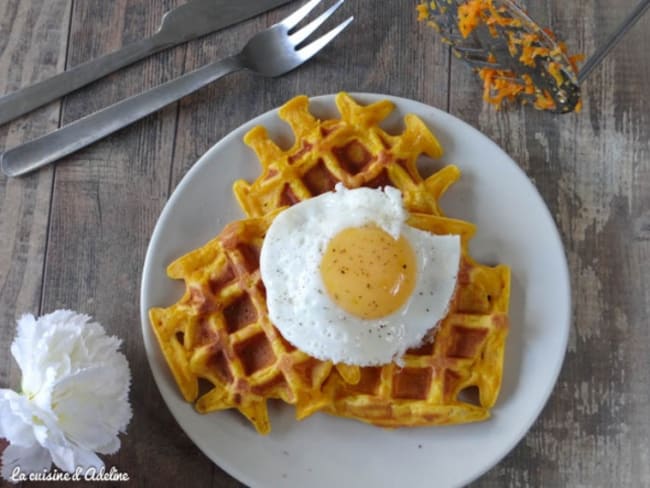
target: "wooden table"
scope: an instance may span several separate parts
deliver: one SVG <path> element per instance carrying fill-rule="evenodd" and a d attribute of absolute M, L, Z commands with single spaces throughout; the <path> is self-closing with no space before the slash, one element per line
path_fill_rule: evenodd
<path fill-rule="evenodd" d="M 536 424 L 519 445 L 496 467 L 476 482 L 474 486 L 637 486 L 650 484 L 650 212 L 650 66 L 646 47 L 650 42 L 650 18 L 645 18 L 585 84 L 582 114 L 559 116 L 523 108 L 499 112 L 481 102 L 481 87 L 472 73 L 449 54 L 431 30 L 415 23 L 414 2 L 350 0 L 344 10 L 357 16 L 355 25 L 314 61 L 281 79 L 269 80 L 237 73 L 54 165 L 21 179 L 0 178 L 0 387 L 18 387 L 19 372 L 9 353 L 16 318 L 25 312 L 42 313 L 65 307 L 94 315 L 111 333 L 121 336 L 134 375 L 131 399 L 135 412 L 120 452 L 105 461 L 130 474 L 135 486 L 240 486 L 195 447 L 170 415 L 152 379 L 140 331 L 138 296 L 143 259 L 152 229 L 167 198 L 188 169 L 213 144 L 242 123 L 300 93 L 315 95 L 345 90 L 386 93 L 415 99 L 448 111 L 486 133 L 520 164 L 537 186 L 555 218 L 566 247 L 573 283 L 574 319 L 566 361 L 554 393 Z M 8 93 L 155 32 L 162 14 L 181 0 L 1 0 L 0 5 L 0 93 Z M 291 5 L 222 32 L 154 56 L 0 128 L 0 148 L 8 148 L 52 130 L 115 101 L 165 81 L 235 50 L 251 35 L 287 14 Z M 635 0 L 529 0 L 530 13 L 553 26 L 576 51 L 591 53 L 635 5 Z"/>

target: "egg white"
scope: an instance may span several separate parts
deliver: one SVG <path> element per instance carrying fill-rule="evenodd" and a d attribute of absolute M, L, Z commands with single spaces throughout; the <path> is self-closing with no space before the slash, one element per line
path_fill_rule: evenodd
<path fill-rule="evenodd" d="M 302 351 L 318 359 L 363 366 L 386 364 L 402 356 L 407 349 L 420 345 L 427 332 L 436 326 L 446 314 L 455 290 L 461 254 L 460 237 L 456 235 L 434 235 L 408 226 L 399 190 L 388 186 L 384 190 L 364 188 L 349 190 L 338 184 L 335 191 L 323 194 L 290 207 L 277 216 L 266 234 L 260 257 L 260 270 L 267 294 L 267 305 L 270 319 L 288 341 Z M 405 304 L 393 313 L 378 319 L 362 319 L 343 310 L 330 297 L 321 278 L 320 263 L 330 240 L 344 229 L 371 225 L 377 225 L 397 240 L 401 234 L 407 239 L 415 253 L 417 265 L 415 288 Z"/>

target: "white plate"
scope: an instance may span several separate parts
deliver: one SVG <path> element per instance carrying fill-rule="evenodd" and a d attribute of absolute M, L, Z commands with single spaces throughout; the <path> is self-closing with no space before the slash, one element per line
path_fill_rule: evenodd
<path fill-rule="evenodd" d="M 473 256 L 484 263 L 504 263 L 512 267 L 511 330 L 507 344 L 503 386 L 491 419 L 481 423 L 458 426 L 385 430 L 350 420 L 317 414 L 301 422 L 294 420 L 294 408 L 281 404 L 270 405 L 272 433 L 264 438 L 237 412 L 219 412 L 201 416 L 183 401 L 148 323 L 147 310 L 152 306 L 169 306 L 181 296 L 184 284 L 167 279 L 165 269 L 172 260 L 210 240 L 227 222 L 242 217 L 230 188 L 234 180 L 242 177 L 250 181 L 259 174 L 259 165 L 252 151 L 241 141 L 245 133 L 255 125 L 265 125 L 274 139 L 287 147 L 292 141 L 291 131 L 272 110 L 238 128 L 210 149 L 188 172 L 167 203 L 154 230 L 145 261 L 141 293 L 141 316 L 145 346 L 155 380 L 172 414 L 191 439 L 215 463 L 247 485 L 257 487 L 291 486 L 330 487 L 458 486 L 475 479 L 503 458 L 527 432 L 549 397 L 564 359 L 570 324 L 570 287 L 566 260 L 557 229 L 544 202 L 524 173 L 499 147 L 470 126 L 448 114 L 415 101 L 382 95 L 352 94 L 362 104 L 389 98 L 398 107 L 384 126 L 389 130 L 402 130 L 401 117 L 408 112 L 418 114 L 439 138 L 446 152 L 441 162 L 424 161 L 430 171 L 450 162 L 459 166 L 464 174 L 441 201 L 447 215 L 477 223 L 479 232 L 470 245 Z M 338 116 L 332 95 L 312 98 L 311 110 L 319 117 Z"/>

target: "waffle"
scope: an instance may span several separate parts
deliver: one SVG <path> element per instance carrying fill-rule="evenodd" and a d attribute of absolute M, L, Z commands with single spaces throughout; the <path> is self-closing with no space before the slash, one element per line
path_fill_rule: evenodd
<path fill-rule="evenodd" d="M 280 118 L 289 124 L 295 135 L 295 144 L 285 152 L 270 139 L 264 127 L 255 127 L 243 139 L 255 152 L 262 166 L 261 175 L 251 184 L 241 179 L 233 184 L 233 190 L 242 210 L 250 217 L 258 217 L 284 206 L 291 205 L 333 189 L 340 181 L 346 188 L 394 186 L 402 192 L 405 206 L 409 211 L 442 215 L 438 201 L 447 188 L 461 176 L 457 167 L 450 165 L 435 173 L 427 179 L 423 179 L 417 167 L 418 158 L 423 155 L 438 159 L 443 153 L 441 145 L 421 119 L 414 115 L 407 115 L 404 119 L 405 128 L 402 134 L 391 135 L 378 126 L 395 108 L 390 101 L 382 101 L 366 106 L 358 105 L 347 93 L 339 93 L 335 100 L 341 115 L 340 119 L 319 120 L 309 112 L 309 99 L 302 95 L 287 102 L 279 111 Z"/>
<path fill-rule="evenodd" d="M 186 287 L 185 295 L 170 308 L 152 308 L 149 313 L 150 320 L 163 353 L 185 400 L 194 403 L 199 412 L 236 408 L 249 419 L 262 435 L 270 431 L 267 407 L 267 399 L 280 399 L 288 403 L 319 404 L 320 388 L 332 369 L 332 363 L 319 361 L 298 350 L 285 341 L 268 319 L 263 286 L 259 270 L 259 253 L 264 235 L 274 214 L 262 218 L 249 219 L 229 224 L 221 234 L 203 246 L 183 256 L 169 265 L 167 273 L 171 279 L 184 279 Z"/>
<path fill-rule="evenodd" d="M 412 215 L 409 225 L 436 233 L 449 232 L 460 235 L 463 243 L 463 259 L 457 290 L 449 314 L 438 328 L 434 340 L 415 350 L 409 350 L 399 366 L 393 363 L 380 367 L 333 366 L 331 362 L 314 359 L 290 345 L 268 320 L 264 288 L 260 278 L 258 257 L 264 235 L 276 213 L 232 223 L 216 238 L 170 264 L 167 271 L 170 278 L 185 280 L 186 292 L 179 302 L 166 309 L 150 309 L 150 319 L 163 352 L 186 401 L 195 403 L 199 413 L 235 408 L 248 418 L 262 435 L 270 431 L 267 404 L 268 399 L 279 399 L 296 406 L 297 419 L 304 418 L 319 410 L 387 427 L 459 423 L 482 420 L 488 417 L 499 391 L 507 326 L 507 311 L 509 291 L 509 271 L 503 266 L 494 268 L 478 265 L 467 255 L 467 241 L 475 231 L 471 224 L 447 218 L 420 214 Z M 472 386 L 478 387 L 479 403 L 475 406 L 459 393 Z M 199 394 L 201 382 L 208 390 Z"/>
<path fill-rule="evenodd" d="M 319 121 L 310 114 L 306 97 L 297 97 L 286 104 L 279 112 L 297 134 L 294 146 L 285 152 L 270 140 L 263 128 L 254 128 L 244 140 L 256 151 L 264 171 L 254 183 L 235 182 L 234 193 L 249 218 L 228 225 L 213 241 L 173 262 L 166 270 L 170 278 L 185 280 L 186 292 L 179 302 L 168 308 L 152 308 L 150 320 L 166 359 L 186 401 L 194 402 L 199 412 L 236 408 L 248 418 L 262 435 L 270 431 L 267 402 L 273 398 L 295 405 L 299 420 L 319 410 L 387 427 L 458 423 L 486 419 L 497 397 L 501 381 L 509 294 L 509 270 L 502 265 L 492 269 L 472 261 L 466 246 L 474 231 L 472 224 L 444 217 L 438 203 L 440 196 L 461 174 L 455 166 L 448 166 L 424 180 L 415 166 L 421 153 L 436 158 L 442 152 L 436 139 L 417 117 L 406 116 L 404 133 L 395 137 L 386 133 L 378 125 L 394 108 L 386 101 L 363 107 L 343 93 L 336 98 L 342 119 Z M 399 364 L 363 368 L 314 359 L 290 345 L 268 320 L 264 289 L 259 272 L 259 253 L 267 227 L 284 207 L 332 189 L 339 181 L 348 187 L 393 185 L 402 191 L 406 208 L 412 213 L 408 224 L 438 234 L 460 234 L 463 248 L 462 269 L 450 312 L 429 342 L 416 350 L 409 350 Z M 466 393 L 473 388 L 478 391 L 478 399 L 469 398 Z"/>
<path fill-rule="evenodd" d="M 408 351 L 398 362 L 376 367 L 360 367 L 360 380 L 353 385 L 334 371 L 322 386 L 325 398 L 321 400 L 324 410 L 335 415 L 349 417 L 383 427 L 456 424 L 479 421 L 488 418 L 499 393 L 503 364 L 503 356 L 508 329 L 508 312 L 510 277 L 509 269 L 502 265 L 493 268 L 481 265 L 472 260 L 467 251 L 467 240 L 475 233 L 471 224 L 427 215 L 414 215 L 409 222 L 412 226 L 435 233 L 454 231 L 460 235 L 463 242 L 463 255 L 456 293 L 448 314 L 435 330 L 435 335 L 420 347 Z"/>

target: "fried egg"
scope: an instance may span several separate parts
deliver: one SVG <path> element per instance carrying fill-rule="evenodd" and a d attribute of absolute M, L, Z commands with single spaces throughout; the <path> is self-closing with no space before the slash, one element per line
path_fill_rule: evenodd
<path fill-rule="evenodd" d="M 461 255 L 460 237 L 456 235 L 434 235 L 406 225 L 407 212 L 403 207 L 400 190 L 392 187 L 381 189 L 360 188 L 348 190 L 339 183 L 334 191 L 303 201 L 281 212 L 274 220 L 265 237 L 260 256 L 261 277 L 266 289 L 269 318 L 285 338 L 298 349 L 318 359 L 361 366 L 381 365 L 399 359 L 407 349 L 420 345 L 425 337 L 446 315 L 455 290 Z"/>

